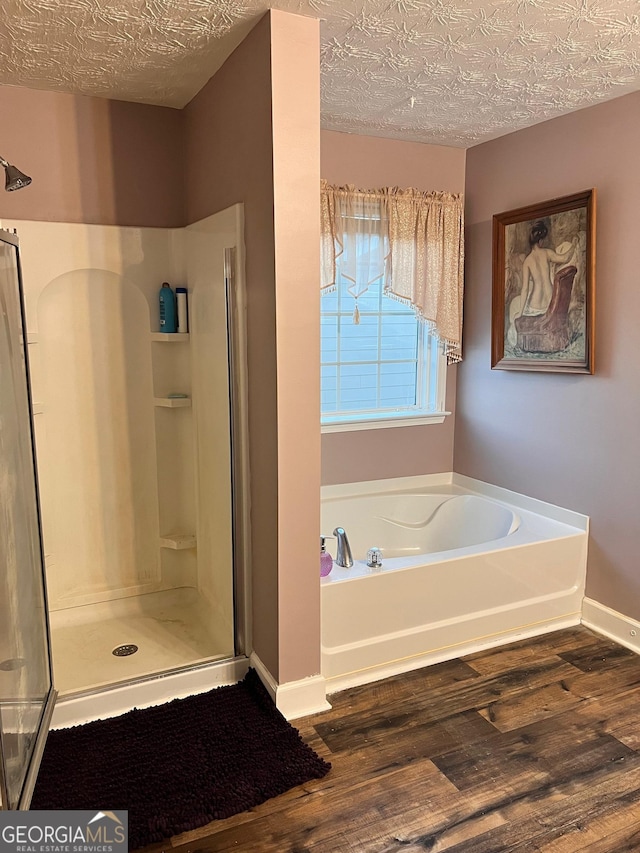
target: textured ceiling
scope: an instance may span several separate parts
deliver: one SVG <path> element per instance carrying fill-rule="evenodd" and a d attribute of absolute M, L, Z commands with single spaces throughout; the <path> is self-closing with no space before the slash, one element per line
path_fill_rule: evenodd
<path fill-rule="evenodd" d="M 322 18 L 322 120 L 324 128 L 464 147 L 608 98 L 640 89 L 640 0 L 277 0 L 271 4 L 256 0 L 0 0 L 0 82 L 182 108 L 202 87 L 268 6 Z"/>

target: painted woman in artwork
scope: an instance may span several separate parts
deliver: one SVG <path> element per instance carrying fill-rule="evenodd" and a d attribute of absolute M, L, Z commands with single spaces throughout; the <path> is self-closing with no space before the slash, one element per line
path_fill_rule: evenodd
<path fill-rule="evenodd" d="M 548 228 L 541 219 L 532 226 L 529 236 L 529 252 L 522 263 L 521 290 L 511 301 L 509 308 L 509 321 L 507 340 L 511 346 L 515 346 L 517 340 L 516 319 L 520 317 L 538 317 L 544 315 L 552 300 L 554 275 L 559 268 L 568 264 L 575 253 L 578 243 L 578 237 L 574 236 L 570 242 L 564 242 L 556 250 L 542 245 L 548 234 Z"/>

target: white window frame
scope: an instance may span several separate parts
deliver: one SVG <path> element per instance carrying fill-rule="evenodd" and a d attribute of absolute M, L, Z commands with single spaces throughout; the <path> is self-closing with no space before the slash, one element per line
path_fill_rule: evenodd
<path fill-rule="evenodd" d="M 364 411 L 328 413 L 321 414 L 321 433 L 329 433 L 443 423 L 449 412 L 445 410 L 446 380 L 446 358 L 444 354 L 444 346 L 431 335 L 427 324 L 418 322 L 418 375 L 416 383 L 418 403 L 414 409 Z"/>

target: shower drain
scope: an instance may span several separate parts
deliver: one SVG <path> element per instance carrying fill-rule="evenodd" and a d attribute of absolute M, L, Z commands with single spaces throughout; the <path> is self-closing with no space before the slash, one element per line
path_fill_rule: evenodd
<path fill-rule="evenodd" d="M 123 657 L 132 655 L 138 651 L 138 646 L 134 644 L 124 644 L 114 648 L 112 652 L 113 656 Z"/>

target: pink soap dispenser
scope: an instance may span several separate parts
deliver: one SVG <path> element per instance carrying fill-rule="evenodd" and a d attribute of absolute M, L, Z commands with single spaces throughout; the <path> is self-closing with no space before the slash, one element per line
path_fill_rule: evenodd
<path fill-rule="evenodd" d="M 320 577 L 327 577 L 333 568 L 333 559 L 330 553 L 326 551 L 325 540 L 328 538 L 333 538 L 335 537 L 320 535 L 320 542 L 321 547 L 320 558 Z"/>

